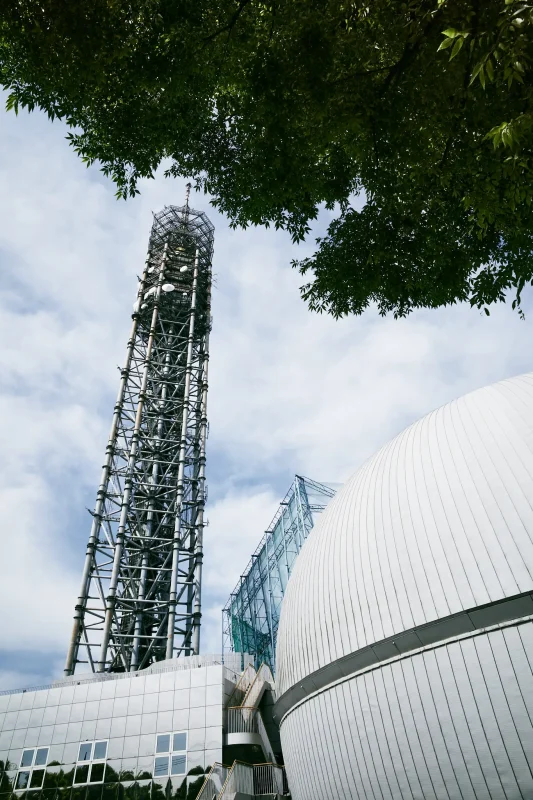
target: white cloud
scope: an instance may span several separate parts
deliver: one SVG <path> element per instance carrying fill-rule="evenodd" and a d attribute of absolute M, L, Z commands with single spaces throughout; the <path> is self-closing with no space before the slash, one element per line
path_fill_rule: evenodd
<path fill-rule="evenodd" d="M 202 615 L 202 649 L 206 652 L 219 652 L 221 639 L 221 610 L 227 599 L 247 565 L 258 544 L 275 513 L 280 500 L 271 489 L 258 487 L 247 490 L 240 490 L 231 489 L 217 501 L 210 505 L 208 517 L 209 523 L 205 530 L 204 545 L 204 563 L 203 582 L 205 593 Z"/>
<path fill-rule="evenodd" d="M 58 510 L 59 496 L 55 502 L 44 480 L 37 474 L 22 474 L 20 483 L 15 479 L 11 485 L 0 488 L 0 504 L 2 523 L 2 575 L 0 583 L 1 649 L 50 655 L 60 651 L 69 633 L 69 619 L 65 613 L 78 589 L 73 575 L 62 570 L 61 560 L 54 555 L 54 544 L 61 540 L 62 532 L 57 529 L 58 519 L 68 524 L 68 519 Z"/>
<path fill-rule="evenodd" d="M 237 470 L 246 462 L 252 470 L 264 468 L 265 463 L 302 472 L 320 480 L 343 480 L 374 450 L 416 417 L 468 390 L 528 368 L 529 358 L 525 345 L 532 321 L 521 322 L 509 307 L 497 309 L 489 319 L 465 307 L 433 312 L 419 312 L 406 320 L 382 319 L 371 311 L 361 318 L 336 321 L 329 317 L 310 314 L 297 294 L 300 276 L 286 268 L 289 248 L 276 246 L 283 236 L 258 230 L 251 244 L 242 233 L 233 238 L 219 285 L 225 294 L 215 317 L 210 406 L 214 442 L 230 452 Z"/>
<path fill-rule="evenodd" d="M 279 500 L 270 489 L 254 489 L 248 492 L 231 490 L 217 502 L 213 503 L 209 512 L 209 525 L 206 530 L 205 543 L 206 552 L 205 581 L 211 592 L 224 592 L 229 585 L 233 588 L 275 513 Z"/>
<path fill-rule="evenodd" d="M 5 190 L 0 199 L 0 436 L 2 444 L 0 467 L 0 671 L 9 651 L 9 664 L 0 680 L 15 680 L 18 653 L 21 675 L 31 652 L 44 661 L 41 675 L 59 667 L 66 647 L 90 521 L 83 506 L 93 506 L 118 380 L 116 365 L 123 361 L 137 274 L 142 271 L 152 212 L 183 199 L 183 182 L 145 182 L 141 197 L 127 203 L 115 201 L 113 187 L 94 170 L 86 170 L 64 142 L 62 128 L 37 115 L 7 116 L 0 134 L 0 179 Z M 489 319 L 467 308 L 418 313 L 406 321 L 382 320 L 372 311 L 361 318 L 338 321 L 309 313 L 299 297 L 300 276 L 288 267 L 291 258 L 309 250 L 313 243 L 296 250 L 283 232 L 256 230 L 232 232 L 201 196 L 192 204 L 205 210 L 216 225 L 214 308 L 209 408 L 208 476 L 210 487 L 204 580 L 204 650 L 219 649 L 220 608 L 260 539 L 295 471 L 319 480 L 343 480 L 367 457 L 400 429 L 430 409 L 466 391 L 530 368 L 531 318 L 522 323 L 509 307 L 497 309 Z"/>
<path fill-rule="evenodd" d="M 21 678 L 21 672 L 16 670 L 4 670 L 0 669 L 0 691 L 21 688 L 28 686 L 36 686 L 40 684 L 42 680 L 42 676 L 41 673 L 35 672 L 28 672 L 22 673 L 24 681 L 23 686 L 20 682 Z"/>

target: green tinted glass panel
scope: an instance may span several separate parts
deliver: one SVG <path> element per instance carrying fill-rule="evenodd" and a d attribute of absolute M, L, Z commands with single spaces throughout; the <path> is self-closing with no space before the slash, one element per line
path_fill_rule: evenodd
<path fill-rule="evenodd" d="M 196 800 L 198 794 L 203 785 L 205 778 L 201 777 L 196 780 L 191 782 L 188 787 L 187 800 Z"/>
<path fill-rule="evenodd" d="M 103 782 L 104 778 L 105 768 L 105 763 L 94 763 L 91 768 L 90 777 L 90 782 L 93 783 L 99 782 Z"/>
<path fill-rule="evenodd" d="M 116 760 L 114 763 L 115 767 L 111 766 L 111 765 L 108 761 L 106 765 L 105 776 L 105 783 L 114 783 L 118 782 L 119 778 L 119 774 L 116 769 L 117 764 Z M 120 761 L 118 763 L 120 766 Z"/>
<path fill-rule="evenodd" d="M 70 768 L 65 770 L 60 773 L 60 785 L 66 787 L 71 787 L 73 782 L 75 770 L 74 768 Z"/>
<path fill-rule="evenodd" d="M 30 771 L 22 771 L 18 773 L 16 784 L 16 789 L 24 789 L 29 785 Z"/>
<path fill-rule="evenodd" d="M 86 800 L 87 786 L 81 787 L 76 787 L 72 789 L 71 800 Z"/>
<path fill-rule="evenodd" d="M 137 796 L 137 784 L 133 783 L 124 787 L 124 800 L 136 800 Z"/>
<path fill-rule="evenodd" d="M 57 797 L 56 795 L 57 800 L 70 800 L 71 796 L 71 788 L 69 787 L 62 787 L 57 790 Z"/>
<path fill-rule="evenodd" d="M 150 800 L 151 784 L 150 782 L 140 782 L 138 790 L 138 800 Z"/>
<path fill-rule="evenodd" d="M 102 792 L 102 784 L 98 785 L 92 785 L 88 787 L 87 792 L 86 800 L 101 800 Z"/>
<path fill-rule="evenodd" d="M 108 783 L 104 784 L 102 792 L 102 800 L 116 800 L 117 796 L 117 787 L 116 783 Z"/>
<path fill-rule="evenodd" d="M 46 788 L 51 789 L 60 785 L 62 785 L 60 779 L 62 776 L 62 771 L 56 768 L 48 768 L 45 773 L 44 786 Z"/>
<path fill-rule="evenodd" d="M 89 771 L 89 765 L 85 765 L 81 766 L 77 766 L 75 772 L 74 783 L 77 784 L 87 783 Z"/>
<path fill-rule="evenodd" d="M 30 784 L 30 788 L 41 788 L 43 784 L 44 777 L 45 771 L 44 769 L 34 769 L 31 776 Z"/>
<path fill-rule="evenodd" d="M 152 785 L 152 800 L 164 800 L 165 794 L 163 785 L 161 781 L 154 781 Z"/>

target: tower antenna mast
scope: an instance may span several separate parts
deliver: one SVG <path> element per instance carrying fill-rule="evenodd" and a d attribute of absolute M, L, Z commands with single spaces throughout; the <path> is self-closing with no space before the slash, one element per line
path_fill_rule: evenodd
<path fill-rule="evenodd" d="M 207 422 L 207 400 L 212 261 L 214 229 L 206 215 L 189 208 L 190 183 L 184 207 L 169 206 L 154 216 L 146 262 L 134 305 L 132 326 L 95 506 L 64 674 L 71 675 L 80 667 L 97 672 L 135 671 L 163 659 L 199 653 L 200 644 L 201 599 Z"/>

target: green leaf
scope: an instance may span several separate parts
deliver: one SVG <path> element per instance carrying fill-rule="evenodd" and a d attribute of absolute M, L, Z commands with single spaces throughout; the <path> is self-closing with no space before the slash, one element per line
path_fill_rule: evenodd
<path fill-rule="evenodd" d="M 452 46 L 454 42 L 453 38 L 443 40 L 441 43 L 438 48 L 438 51 L 443 50 Z"/>
<path fill-rule="evenodd" d="M 8 97 L 6 103 L 6 111 L 14 110 L 16 115 L 18 115 L 19 102 L 15 94 L 11 93 Z"/>
<path fill-rule="evenodd" d="M 464 38 L 460 38 L 456 40 L 450 56 L 450 61 L 458 54 L 462 47 L 464 43 Z"/>
<path fill-rule="evenodd" d="M 483 63 L 481 60 L 475 67 L 472 74 L 471 80 L 469 85 L 471 85 L 479 74 L 480 71 L 483 67 Z"/>
<path fill-rule="evenodd" d="M 371 303 L 380 313 L 404 316 L 417 307 L 434 308 L 473 299 L 479 311 L 508 296 L 520 275 L 533 276 L 533 161 L 530 157 L 532 129 L 517 115 L 532 114 L 529 89 L 533 67 L 533 19 L 523 0 L 504 5 L 504 0 L 403 0 L 399 2 L 253 2 L 249 0 L 84 0 L 83 4 L 61 0 L 0 0 L 2 81 L 12 109 L 37 107 L 63 121 L 72 146 L 87 165 L 96 163 L 116 185 L 118 198 L 133 197 L 162 161 L 167 175 L 192 177 L 233 229 L 255 225 L 285 230 L 293 242 L 307 237 L 318 208 L 336 209 L 328 235 L 310 249 L 316 253 L 306 263 L 306 300 L 312 308 L 339 316 L 363 312 Z M 493 103 L 480 96 L 476 81 L 499 89 Z M 423 31 L 440 7 L 435 35 L 427 47 Z M 469 30 L 477 4 L 479 11 L 475 37 Z M 401 52 L 416 54 L 415 62 L 397 58 Z M 342 19 L 350 35 L 337 33 Z M 437 50 L 451 50 L 446 60 Z M 523 16 L 524 25 L 510 27 Z"/>

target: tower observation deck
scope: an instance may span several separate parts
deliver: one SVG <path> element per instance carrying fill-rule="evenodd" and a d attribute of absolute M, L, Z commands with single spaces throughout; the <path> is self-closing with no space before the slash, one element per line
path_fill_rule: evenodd
<path fill-rule="evenodd" d="M 205 468 L 207 383 L 209 350 L 211 274 L 214 227 L 203 213 L 189 209 L 188 202 L 182 207 L 169 206 L 154 216 L 146 262 L 134 306 L 132 326 L 94 511 L 65 671 L 69 676 L 79 668 L 96 672 L 136 671 L 162 659 L 198 654 L 200 639 L 203 518 L 206 493 Z"/>

